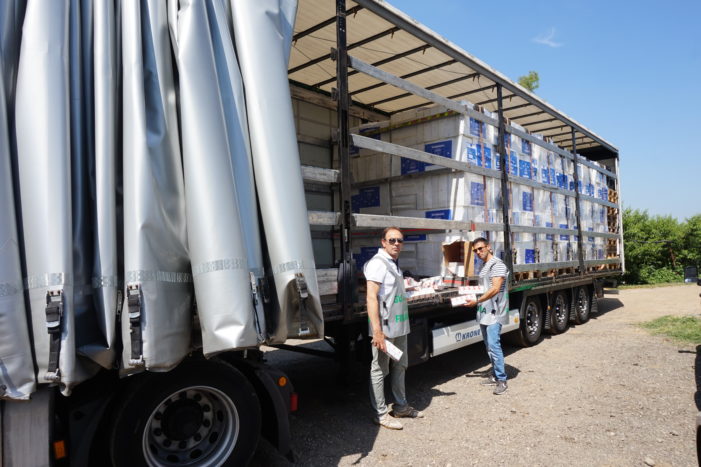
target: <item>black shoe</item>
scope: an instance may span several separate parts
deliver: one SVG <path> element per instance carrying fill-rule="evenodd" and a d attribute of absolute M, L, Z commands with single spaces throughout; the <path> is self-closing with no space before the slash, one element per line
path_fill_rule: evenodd
<path fill-rule="evenodd" d="M 508 388 L 506 381 L 496 381 L 496 386 L 493 392 L 494 395 L 499 395 L 503 394 L 507 392 Z"/>

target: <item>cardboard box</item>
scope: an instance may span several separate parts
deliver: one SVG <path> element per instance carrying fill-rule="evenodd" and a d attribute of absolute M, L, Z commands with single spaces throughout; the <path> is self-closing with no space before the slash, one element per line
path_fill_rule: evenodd
<path fill-rule="evenodd" d="M 444 276 L 468 277 L 475 276 L 474 262 L 474 255 L 472 251 L 472 242 L 468 241 L 457 241 L 450 243 L 443 243 L 442 248 L 444 263 Z"/>

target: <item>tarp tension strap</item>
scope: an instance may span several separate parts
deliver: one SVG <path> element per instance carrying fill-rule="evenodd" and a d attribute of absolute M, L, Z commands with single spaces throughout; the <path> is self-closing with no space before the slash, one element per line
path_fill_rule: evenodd
<path fill-rule="evenodd" d="M 47 373 L 43 378 L 48 381 L 55 382 L 60 381 L 60 376 L 59 361 L 61 346 L 62 321 L 63 313 L 63 290 L 48 290 L 46 296 L 46 310 L 45 308 L 47 330 L 49 335 L 49 357 Z"/>
<path fill-rule="evenodd" d="M 295 273 L 295 280 L 300 301 L 300 315 L 299 336 L 304 336 L 309 335 L 311 331 L 306 321 L 307 313 L 307 309 L 306 302 L 309 295 L 306 280 L 302 273 Z"/>
<path fill-rule="evenodd" d="M 143 352 L 142 329 L 141 324 L 141 309 L 142 307 L 140 285 L 136 284 L 128 285 L 127 292 L 128 315 L 130 325 L 131 357 L 128 363 L 133 366 L 140 366 L 144 365 Z"/>

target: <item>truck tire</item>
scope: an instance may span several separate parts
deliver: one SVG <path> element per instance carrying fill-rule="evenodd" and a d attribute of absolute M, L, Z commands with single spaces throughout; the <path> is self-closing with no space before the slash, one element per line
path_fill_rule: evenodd
<path fill-rule="evenodd" d="M 540 300 L 535 296 L 531 296 L 526 299 L 524 315 L 521 321 L 517 340 L 520 345 L 524 347 L 532 346 L 538 342 L 541 336 L 543 328 L 543 314 Z"/>
<path fill-rule="evenodd" d="M 140 376 L 138 381 L 126 390 L 114 412 L 109 441 L 111 461 L 116 466 L 145 466 L 246 465 L 255 451 L 261 431 L 261 408 L 256 392 L 245 376 L 232 366 L 219 360 L 199 360 L 188 362 L 169 372 L 156 374 L 152 373 Z"/>
<path fill-rule="evenodd" d="M 589 320 L 591 308 L 591 294 L 589 288 L 585 286 L 581 286 L 575 290 L 573 303 L 575 322 L 580 325 L 585 323 Z"/>
<path fill-rule="evenodd" d="M 559 291 L 555 293 L 552 308 L 550 314 L 550 331 L 554 334 L 559 334 L 563 332 L 568 328 L 570 316 L 570 310 L 568 298 L 565 291 Z"/>

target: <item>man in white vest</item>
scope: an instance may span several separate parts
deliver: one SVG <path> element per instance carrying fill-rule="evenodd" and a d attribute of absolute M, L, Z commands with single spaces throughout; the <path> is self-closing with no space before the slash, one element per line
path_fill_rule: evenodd
<path fill-rule="evenodd" d="M 391 388 L 394 399 L 393 409 L 391 413 L 392 417 L 423 418 L 423 414 L 407 404 L 405 392 L 405 372 L 408 365 L 407 346 L 407 336 L 410 331 L 408 310 L 403 275 L 398 264 L 398 259 L 403 243 L 403 234 L 397 227 L 390 227 L 383 230 L 381 242 L 382 246 L 374 257 L 365 264 L 364 273 L 367 280 L 367 310 L 370 327 L 369 332 L 372 337 L 372 360 L 370 372 L 370 398 L 373 408 L 376 412 L 375 423 L 386 428 L 398 430 L 404 428 L 400 422 L 390 417 L 384 394 L 384 377 L 391 374 Z M 387 350 L 388 341 L 403 352 L 399 361 L 390 360 Z"/>
<path fill-rule="evenodd" d="M 503 394 L 508 390 L 503 353 L 500 341 L 501 326 L 508 323 L 508 270 L 503 261 L 493 255 L 488 240 L 481 237 L 473 241 L 473 251 L 484 263 L 479 275 L 481 285 L 485 293 L 478 297 L 476 301 L 470 300 L 464 305 L 469 307 L 477 306 L 477 320 L 480 325 L 482 335 L 492 366 L 493 373 L 484 384 L 491 384 L 496 386 L 493 392 L 496 396 Z"/>

